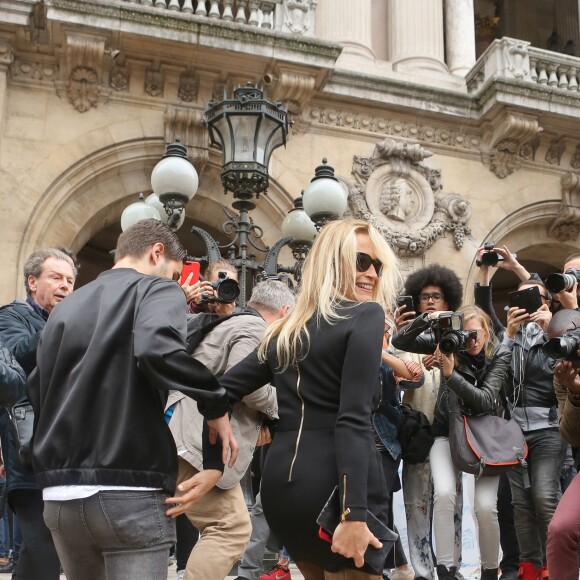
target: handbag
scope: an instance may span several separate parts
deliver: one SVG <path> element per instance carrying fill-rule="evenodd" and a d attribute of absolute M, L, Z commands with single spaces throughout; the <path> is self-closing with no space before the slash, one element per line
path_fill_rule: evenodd
<path fill-rule="evenodd" d="M 468 415 L 461 408 L 458 397 L 455 393 L 448 391 L 449 409 L 449 440 L 452 459 L 454 466 L 465 473 L 473 474 L 477 477 L 499 475 L 518 465 L 523 468 L 525 485 L 529 488 L 529 481 L 526 458 L 528 454 L 528 449 L 523 432 L 517 423 L 513 419 L 508 420 L 494 415 Z"/>
<path fill-rule="evenodd" d="M 398 534 L 392 531 L 377 518 L 371 512 L 367 510 L 367 525 L 371 533 L 382 542 L 382 548 L 377 549 L 369 545 L 365 553 L 364 558 L 365 563 L 375 571 L 382 571 L 387 556 L 398 537 Z M 339 491 L 338 485 L 336 486 L 319 515 L 316 521 L 320 528 L 319 533 L 319 537 L 327 541 L 332 542 L 332 535 L 341 521 L 341 513 Z"/>
<path fill-rule="evenodd" d="M 15 443 L 21 463 L 26 466 L 32 466 L 32 443 L 34 416 L 34 412 L 31 404 L 29 400 L 25 398 L 13 405 L 9 410 L 9 414 L 15 433 Z"/>
<path fill-rule="evenodd" d="M 431 448 L 434 442 L 434 436 L 432 435 L 431 426 L 428 419 L 424 413 L 413 409 L 407 405 L 400 406 L 401 414 L 400 421 L 398 427 L 398 439 L 401 446 L 402 460 L 410 464 L 419 464 L 423 463 L 427 460 Z"/>

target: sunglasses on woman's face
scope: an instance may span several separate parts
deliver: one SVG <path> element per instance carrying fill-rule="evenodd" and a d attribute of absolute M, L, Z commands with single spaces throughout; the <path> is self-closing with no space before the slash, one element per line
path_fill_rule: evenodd
<path fill-rule="evenodd" d="M 371 256 L 365 253 L 361 252 L 357 252 L 356 257 L 356 270 L 359 272 L 366 272 L 373 264 L 377 276 L 381 276 L 383 267 L 381 260 L 371 258 Z"/>

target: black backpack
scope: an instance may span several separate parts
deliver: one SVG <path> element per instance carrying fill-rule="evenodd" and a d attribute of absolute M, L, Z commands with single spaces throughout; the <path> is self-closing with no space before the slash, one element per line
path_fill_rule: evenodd
<path fill-rule="evenodd" d="M 402 405 L 400 409 L 401 413 L 401 417 L 398 429 L 398 438 L 401 446 L 402 454 L 402 460 L 410 464 L 418 464 L 423 463 L 427 460 L 431 448 L 434 442 L 434 437 L 431 430 L 431 426 L 428 419 L 424 413 L 413 409 L 407 405 Z"/>

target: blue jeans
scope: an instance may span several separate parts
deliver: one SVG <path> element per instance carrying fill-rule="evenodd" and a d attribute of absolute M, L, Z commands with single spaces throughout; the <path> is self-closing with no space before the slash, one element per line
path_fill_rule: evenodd
<path fill-rule="evenodd" d="M 129 579 L 152 580 L 167 579 L 169 550 L 176 540 L 174 520 L 164 515 L 167 508 L 164 502 L 168 496 L 164 492 L 128 491 L 103 491 L 84 499 L 63 501 L 45 501 L 44 520 L 51 533 L 66 576 L 68 580 L 125 580 Z"/>
<path fill-rule="evenodd" d="M 516 533 L 520 550 L 520 562 L 533 562 L 538 568 L 546 564 L 546 543 L 548 526 L 556 509 L 561 496 L 560 483 L 560 470 L 564 460 L 567 445 L 561 436 L 558 429 L 543 429 L 524 433 L 529 452 L 527 459 L 529 476 L 531 487 L 527 489 L 524 486 L 523 471 L 519 465 L 508 472 L 511 489 Z"/>

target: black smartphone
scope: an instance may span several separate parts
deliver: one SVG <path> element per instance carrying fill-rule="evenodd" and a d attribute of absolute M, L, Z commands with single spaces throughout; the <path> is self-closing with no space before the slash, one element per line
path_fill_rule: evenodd
<path fill-rule="evenodd" d="M 404 295 L 397 298 L 397 306 L 399 307 L 404 305 L 406 309 L 402 310 L 402 314 L 415 311 L 413 296 Z"/>
<path fill-rule="evenodd" d="M 531 314 L 537 311 L 543 304 L 538 286 L 533 286 L 529 288 L 512 292 L 508 292 L 509 308 L 516 307 L 525 309 L 528 314 Z"/>

